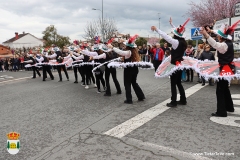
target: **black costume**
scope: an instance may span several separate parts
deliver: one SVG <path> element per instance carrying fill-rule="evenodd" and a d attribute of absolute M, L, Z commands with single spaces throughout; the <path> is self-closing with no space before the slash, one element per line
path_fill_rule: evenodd
<path fill-rule="evenodd" d="M 54 77 L 51 71 L 51 66 L 47 64 L 43 64 L 45 65 L 42 65 L 43 75 L 43 80 L 44 82 L 47 77 L 47 73 L 48 73 L 52 81 L 53 79 L 54 81 Z M 43 56 L 44 61 L 43 59 L 42 63 L 48 63 L 49 61 L 47 57 Z"/>
<path fill-rule="evenodd" d="M 36 62 L 36 60 L 32 57 L 28 58 L 33 62 L 29 63 L 32 65 L 33 75 L 34 76 L 31 78 L 36 78 L 36 71 L 39 76 L 40 78 L 41 75 L 39 71 L 38 67 L 35 66 Z"/>
<path fill-rule="evenodd" d="M 68 81 L 69 81 L 69 78 L 68 73 L 66 69 L 66 66 L 64 65 L 57 65 L 57 69 L 59 76 L 60 80 L 58 81 L 62 81 L 62 79 L 61 68 L 63 70 L 65 74 Z M 62 53 L 63 52 L 57 51 L 55 52 L 56 56 L 57 54 L 56 59 L 58 63 L 62 63 L 64 58 L 61 56 L 63 56 Z"/>
<path fill-rule="evenodd" d="M 234 108 L 232 99 L 230 91 L 228 86 L 228 82 L 227 80 L 219 79 L 219 81 L 217 83 L 216 93 L 217 99 L 217 110 L 216 115 L 223 117 L 226 117 L 227 115 L 227 111 L 232 112 L 234 112 Z M 233 45 L 232 41 L 228 40 L 227 41 L 223 42 L 227 44 L 228 48 L 227 52 L 223 54 L 219 53 L 219 50 L 218 53 L 218 60 L 220 67 L 220 73 L 224 65 L 229 65 L 231 69 L 232 67 L 231 61 L 232 62 L 234 58 L 234 52 Z"/>
<path fill-rule="evenodd" d="M 106 94 L 105 92 L 104 96 L 111 96 L 111 92 L 109 80 L 110 76 L 111 73 L 113 81 L 117 90 L 117 94 L 121 94 L 122 93 L 120 85 L 117 79 L 116 72 L 116 68 L 110 67 L 112 68 L 108 68 L 107 65 L 106 63 L 105 68 L 105 74 L 106 90 Z M 111 53 L 106 53 L 106 61 L 109 61 L 115 58 L 117 58 L 116 53 L 114 52 L 109 52 Z"/>
<path fill-rule="evenodd" d="M 103 78 L 104 70 L 99 68 L 95 71 L 96 82 L 98 90 L 98 93 L 101 93 L 100 80 L 102 84 L 104 90 L 106 90 L 105 84 L 105 80 Z M 100 63 L 104 63 L 104 59 L 96 59 L 93 61 Z"/>

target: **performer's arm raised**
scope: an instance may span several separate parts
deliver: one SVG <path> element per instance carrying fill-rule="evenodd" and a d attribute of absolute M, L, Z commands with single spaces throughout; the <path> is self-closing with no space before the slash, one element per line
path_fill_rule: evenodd
<path fill-rule="evenodd" d="M 216 42 L 213 38 L 209 36 L 207 39 L 208 43 L 214 48 L 219 51 L 219 53 L 223 54 L 227 52 L 228 48 L 227 44 L 226 43 L 222 43 Z"/>
<path fill-rule="evenodd" d="M 84 57 L 85 56 L 81 55 L 77 57 L 73 55 L 72 56 L 73 58 L 77 60 L 85 59 L 84 58 Z"/>
<path fill-rule="evenodd" d="M 52 55 L 46 55 L 47 58 L 53 58 L 57 57 L 57 54 L 55 53 Z"/>
<path fill-rule="evenodd" d="M 160 34 L 163 38 L 164 39 L 169 43 L 172 44 L 172 48 L 175 49 L 178 47 L 179 43 L 179 41 L 175 39 L 174 39 L 170 36 L 168 35 L 164 32 L 159 29 L 158 29 L 154 26 L 151 27 L 152 30 L 157 32 L 158 34 L 159 32 L 159 36 Z"/>
<path fill-rule="evenodd" d="M 43 63 L 41 62 L 45 59 L 42 57 L 40 58 L 36 58 L 36 59 L 39 63 Z"/>
<path fill-rule="evenodd" d="M 82 50 L 82 53 L 88 56 L 97 56 L 99 54 L 96 52 L 91 52 L 87 50 Z"/>
<path fill-rule="evenodd" d="M 119 49 L 114 47 L 113 50 L 113 51 L 122 56 L 125 56 L 126 60 L 127 59 L 131 57 L 131 51 L 130 50 L 126 51 L 123 51 Z"/>
<path fill-rule="evenodd" d="M 93 59 L 106 59 L 106 55 L 107 54 L 103 53 L 97 56 L 93 56 Z"/>

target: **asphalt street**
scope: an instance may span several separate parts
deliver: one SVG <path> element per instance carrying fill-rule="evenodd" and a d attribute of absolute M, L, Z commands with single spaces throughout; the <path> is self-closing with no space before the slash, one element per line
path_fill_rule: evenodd
<path fill-rule="evenodd" d="M 134 91 L 132 91 L 133 99 L 133 104 L 124 104 L 125 96 L 123 81 L 123 70 L 118 69 L 117 74 L 123 93 L 120 95 L 116 94 L 116 89 L 111 79 L 111 83 L 112 97 L 104 97 L 102 93 L 98 94 L 96 89 L 92 84 L 87 91 L 80 83 L 74 85 L 74 79 L 73 72 L 69 70 L 70 81 L 67 81 L 63 73 L 63 82 L 58 82 L 58 77 L 57 72 L 53 72 L 55 78 L 52 82 L 49 78 L 44 83 L 41 78 L 31 79 L 32 71 L 12 72 L 0 72 L 0 79 L 0 160 L 23 160 L 27 159 L 32 160 L 124 160 L 189 160 L 193 159 L 240 160 L 240 90 L 239 85 L 231 85 L 230 89 L 233 96 L 236 112 L 227 114 L 230 116 L 223 118 L 211 118 L 210 114 L 216 111 L 216 97 L 215 93 L 216 86 L 202 86 L 196 83 L 196 76 L 193 82 L 184 82 L 183 84 L 188 96 L 186 106 L 179 105 L 177 108 L 167 108 L 165 104 L 171 96 L 169 78 L 158 79 L 154 78 L 154 70 L 139 70 L 138 82 L 146 97 L 146 101 L 138 102 Z M 7 150 L 7 134 L 13 131 L 20 133 L 20 151 L 15 155 L 9 154 Z"/>

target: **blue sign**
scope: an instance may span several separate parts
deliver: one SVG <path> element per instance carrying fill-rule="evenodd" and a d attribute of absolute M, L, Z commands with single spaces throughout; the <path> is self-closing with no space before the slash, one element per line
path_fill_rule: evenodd
<path fill-rule="evenodd" d="M 197 40 L 202 39 L 202 34 L 200 34 L 200 28 L 192 28 L 191 31 L 191 39 L 193 40 Z"/>

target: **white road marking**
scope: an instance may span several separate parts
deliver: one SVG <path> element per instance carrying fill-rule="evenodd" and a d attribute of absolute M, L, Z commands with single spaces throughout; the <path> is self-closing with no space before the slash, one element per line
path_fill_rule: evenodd
<path fill-rule="evenodd" d="M 143 141 L 132 138 L 124 138 L 126 142 L 131 142 L 129 143 L 134 144 L 140 146 L 142 147 L 140 148 L 145 148 L 147 149 L 152 148 L 157 150 L 160 151 L 166 152 L 179 157 L 191 159 L 196 160 L 212 160 L 209 158 L 205 157 L 192 153 L 190 153 L 186 152 L 171 148 L 162 146 L 155 144 L 147 142 L 143 142 Z M 201 154 L 204 155 L 204 153 Z"/>
<path fill-rule="evenodd" d="M 240 105 L 240 100 L 233 100 L 233 104 L 236 105 Z"/>
<path fill-rule="evenodd" d="M 170 108 L 166 106 L 167 105 L 165 104 L 170 102 L 170 98 L 161 103 L 145 111 L 130 119 L 115 127 L 104 133 L 105 134 L 111 136 L 118 137 L 116 138 L 121 138 L 128 134 L 134 130 L 138 128 L 149 121 L 167 110 L 170 109 Z M 185 91 L 186 97 L 188 97 L 204 87 L 206 86 L 201 86 L 201 84 L 197 84 L 193 86 Z"/>
<path fill-rule="evenodd" d="M 240 94 L 232 94 L 231 97 L 233 98 L 240 99 Z"/>
<path fill-rule="evenodd" d="M 31 78 L 33 77 L 24 77 L 22 78 L 21 78 L 10 80 L 0 82 L 0 84 L 3 83 L 5 83 L 15 81 L 26 79 Z"/>
<path fill-rule="evenodd" d="M 216 123 L 224 125 L 236 127 L 240 127 L 240 124 L 235 122 L 236 121 L 238 120 L 239 122 L 240 118 L 240 108 L 238 107 L 234 107 L 235 111 L 234 109 L 234 112 L 228 112 L 228 116 L 226 117 L 211 117 L 210 120 Z M 233 96 L 231 97 L 239 100 L 234 100 L 233 98 L 233 104 L 236 105 L 240 105 L 240 94 L 234 94 L 230 96 Z M 238 116 L 235 116 L 236 115 Z"/>

